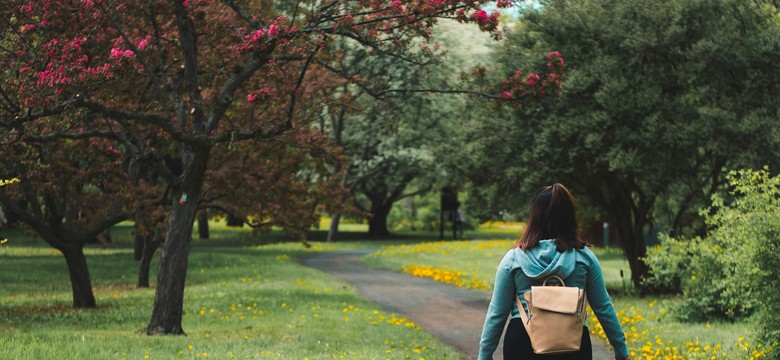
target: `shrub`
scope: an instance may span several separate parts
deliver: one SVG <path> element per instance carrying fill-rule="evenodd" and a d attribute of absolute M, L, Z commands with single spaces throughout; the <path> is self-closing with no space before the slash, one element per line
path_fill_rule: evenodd
<path fill-rule="evenodd" d="M 709 228 L 709 233 L 705 238 L 682 239 L 665 238 L 660 245 L 650 250 L 646 260 L 653 269 L 651 282 L 681 290 L 684 300 L 675 311 L 680 318 L 688 320 L 701 320 L 721 317 L 732 319 L 753 314 L 757 325 L 757 340 L 770 346 L 780 338 L 780 236 L 780 176 L 771 177 L 767 168 L 758 171 L 752 170 L 731 171 L 728 177 L 731 189 L 728 197 L 713 195 L 711 207 L 702 213 Z"/>
<path fill-rule="evenodd" d="M 646 261 L 651 267 L 653 276 L 648 282 L 656 288 L 676 289 L 683 294 L 683 301 L 673 306 L 672 311 L 677 318 L 684 321 L 702 321 L 714 319 L 733 320 L 746 317 L 753 313 L 756 303 L 752 298 L 733 296 L 747 290 L 746 284 L 735 276 L 737 270 L 736 257 L 727 253 L 738 246 L 739 238 L 732 243 L 723 244 L 720 237 L 709 236 L 706 238 L 681 239 L 669 238 L 661 238 L 661 244 L 650 250 Z"/>

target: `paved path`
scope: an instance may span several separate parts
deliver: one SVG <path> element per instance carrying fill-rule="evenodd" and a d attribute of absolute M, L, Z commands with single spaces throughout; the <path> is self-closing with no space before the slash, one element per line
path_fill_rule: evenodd
<path fill-rule="evenodd" d="M 357 250 L 320 253 L 299 259 L 301 263 L 334 275 L 354 285 L 360 295 L 380 305 L 384 310 L 407 318 L 445 343 L 465 353 L 465 359 L 476 359 L 481 331 L 489 302 L 489 295 L 479 291 L 465 289 L 423 278 L 416 277 L 392 271 L 366 267 L 358 259 L 373 250 Z M 593 338 L 594 354 L 593 360 L 611 360 L 615 357 Z M 500 346 L 494 356 L 494 360 L 503 360 Z"/>

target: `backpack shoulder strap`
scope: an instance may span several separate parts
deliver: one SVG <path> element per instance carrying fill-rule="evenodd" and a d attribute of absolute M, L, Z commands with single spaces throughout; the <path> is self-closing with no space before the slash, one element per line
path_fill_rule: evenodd
<path fill-rule="evenodd" d="M 521 302 L 518 294 L 516 292 L 515 296 L 516 298 L 516 302 L 524 327 L 525 325 L 526 327 L 529 322 L 530 318 L 529 314 L 526 313 L 526 311 Z M 530 310 L 530 303 L 529 306 L 529 312 Z M 526 330 L 528 330 L 527 327 Z"/>

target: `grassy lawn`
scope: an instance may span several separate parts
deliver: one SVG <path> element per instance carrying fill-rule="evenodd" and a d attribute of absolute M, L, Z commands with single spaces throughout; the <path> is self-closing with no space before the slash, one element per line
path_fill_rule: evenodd
<path fill-rule="evenodd" d="M 627 336 L 633 359 L 750 359 L 755 349 L 747 340 L 751 327 L 747 322 L 729 323 L 716 322 L 695 324 L 676 322 L 668 313 L 669 305 L 678 300 L 673 297 L 649 297 L 641 298 L 633 294 L 628 263 L 618 249 L 594 248 L 600 260 L 607 285 Z M 363 260 L 368 264 L 421 276 L 436 277 L 441 281 L 478 289 L 487 292 L 491 291 L 497 265 L 505 253 L 513 245 L 513 240 L 481 240 L 477 241 L 439 241 L 402 245 L 386 245 L 379 251 L 369 255 Z M 589 319 L 592 332 L 606 340 L 592 313 Z"/>
<path fill-rule="evenodd" d="M 211 226 L 211 240 L 194 240 L 189 262 L 183 324 L 188 336 L 150 337 L 138 332 L 149 322 L 155 290 L 134 288 L 138 264 L 132 259 L 130 225 L 122 224 L 113 231 L 114 244 L 107 248 L 89 247 L 87 257 L 99 307 L 93 310 L 75 310 L 68 308 L 71 301 L 70 286 L 63 257 L 39 240 L 33 241 L 18 232 L 3 232 L 9 240 L 6 247 L 0 247 L 0 327 L 3 345 L 0 349 L 0 359 L 210 359 L 458 359 L 460 354 L 443 345 L 409 321 L 384 312 L 358 296 L 346 283 L 320 272 L 299 265 L 294 259 L 316 251 L 376 246 L 368 242 L 326 244 L 314 243 L 312 248 L 306 249 L 298 243 L 260 244 L 280 240 L 284 236 L 251 238 L 248 231 Z M 152 284 L 155 280 L 157 260 L 153 263 Z"/>
<path fill-rule="evenodd" d="M 149 337 L 139 332 L 149 320 L 155 290 L 135 288 L 138 264 L 132 259 L 130 224 L 121 224 L 113 230 L 114 244 L 106 248 L 88 247 L 87 255 L 99 308 L 92 310 L 70 310 L 71 296 L 64 258 L 40 240 L 32 240 L 19 232 L 3 232 L 9 241 L 0 251 L 0 334 L 3 338 L 0 359 L 55 359 L 64 358 L 117 359 L 266 359 L 458 359 L 460 354 L 431 337 L 409 321 L 384 312 L 358 296 L 348 284 L 320 272 L 299 265 L 294 259 L 317 251 L 371 247 L 381 249 L 364 260 L 371 265 L 433 277 L 446 282 L 490 292 L 496 266 L 520 228 L 511 224 L 496 224 L 466 233 L 470 241 L 438 241 L 438 233 L 401 233 L 391 241 L 365 241 L 365 225 L 350 224 L 335 244 L 316 242 L 325 238 L 327 223 L 311 234 L 312 247 L 307 249 L 280 232 L 252 237 L 250 231 L 212 224 L 210 240 L 194 240 L 189 263 L 183 324 L 187 337 Z M 618 310 L 635 359 L 749 359 L 754 348 L 745 341 L 750 327 L 745 323 L 713 323 L 691 324 L 675 322 L 666 311 L 675 298 L 640 298 L 632 294 L 627 263 L 617 249 L 594 249 L 599 257 L 609 289 Z M 592 332 L 600 336 L 599 324 L 591 323 Z M 155 281 L 157 261 L 153 263 L 151 281 Z"/>

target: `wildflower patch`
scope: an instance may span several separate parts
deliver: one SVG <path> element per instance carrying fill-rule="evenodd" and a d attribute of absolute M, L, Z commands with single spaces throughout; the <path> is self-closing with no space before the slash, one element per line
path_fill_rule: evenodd
<path fill-rule="evenodd" d="M 441 282 L 455 285 L 459 287 L 478 289 L 486 289 L 488 285 L 486 281 L 480 279 L 475 276 L 468 278 L 466 273 L 457 271 L 440 269 L 434 268 L 430 266 L 424 266 L 412 264 L 404 267 L 402 272 L 418 277 L 429 278 Z"/>
<path fill-rule="evenodd" d="M 778 344 L 769 347 L 762 344 L 750 344 L 744 337 L 740 337 L 732 347 L 717 343 L 712 344 L 693 340 L 682 343 L 669 339 L 668 328 L 662 326 L 652 327 L 652 322 L 656 317 L 655 313 L 646 314 L 643 309 L 633 306 L 628 306 L 619 310 L 617 314 L 625 334 L 630 354 L 633 359 L 655 359 L 672 360 L 695 359 L 748 359 L 752 360 L 766 358 Z M 589 307 L 588 325 L 592 334 L 607 342 L 607 338 L 603 328 Z M 652 308 L 655 304 L 655 300 L 648 306 Z M 707 324 L 707 329 L 711 328 Z"/>

